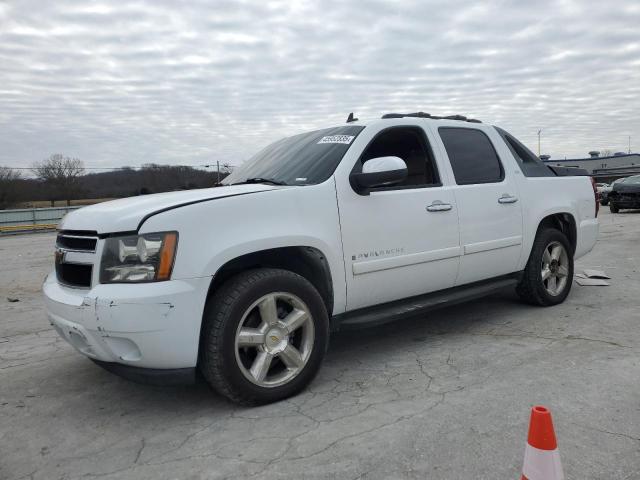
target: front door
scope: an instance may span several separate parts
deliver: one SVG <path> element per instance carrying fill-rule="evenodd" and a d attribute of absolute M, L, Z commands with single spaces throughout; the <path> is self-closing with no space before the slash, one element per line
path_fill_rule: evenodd
<path fill-rule="evenodd" d="M 360 195 L 353 190 L 347 179 L 343 177 L 337 186 L 347 283 L 347 309 L 352 310 L 446 288 L 453 286 L 458 272 L 460 250 L 456 198 L 442 166 L 437 164 L 432 151 L 428 133 L 418 123 L 362 132 L 369 134 L 368 145 L 355 163 L 354 170 L 360 169 L 367 160 L 384 156 L 397 156 L 404 160 L 408 168 L 408 178 L 400 185 L 374 189 L 367 195 Z"/>

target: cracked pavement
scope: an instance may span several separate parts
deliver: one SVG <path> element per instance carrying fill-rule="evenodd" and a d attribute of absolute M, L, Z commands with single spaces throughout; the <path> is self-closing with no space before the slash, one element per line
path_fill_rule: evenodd
<path fill-rule="evenodd" d="M 520 478 L 531 405 L 542 404 L 551 408 L 566 478 L 639 480 L 640 476 L 640 211 L 613 215 L 606 211 L 600 213 L 601 234 L 594 251 L 579 261 L 576 268 L 603 268 L 612 278 L 610 288 L 574 285 L 568 300 L 560 306 L 544 309 L 521 304 L 510 291 L 380 327 L 334 334 L 322 369 L 309 389 L 287 401 L 256 408 L 237 407 L 212 392 L 205 384 L 166 388 L 140 385 L 115 377 L 78 354 L 52 330 L 45 319 L 39 287 L 53 260 L 53 233 L 0 238 L 0 479 L 202 479 L 281 478 L 400 479 Z"/>

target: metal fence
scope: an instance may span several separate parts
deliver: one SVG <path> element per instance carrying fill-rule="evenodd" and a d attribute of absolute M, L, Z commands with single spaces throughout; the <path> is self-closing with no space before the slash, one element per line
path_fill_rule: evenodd
<path fill-rule="evenodd" d="M 0 235 L 22 233 L 44 230 L 55 229 L 62 218 L 69 212 L 82 207 L 54 207 L 52 208 L 16 209 L 12 210 L 0 210 Z"/>

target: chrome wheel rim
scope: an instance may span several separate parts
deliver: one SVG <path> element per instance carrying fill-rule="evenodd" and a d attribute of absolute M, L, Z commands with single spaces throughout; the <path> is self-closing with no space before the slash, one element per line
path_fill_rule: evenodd
<path fill-rule="evenodd" d="M 553 296 L 557 296 L 561 294 L 566 286 L 568 281 L 569 267 L 569 257 L 565 248 L 560 242 L 555 241 L 549 244 L 545 249 L 543 253 L 542 260 L 541 277 L 543 285 L 547 293 Z"/>
<path fill-rule="evenodd" d="M 314 325 L 313 318 L 307 305 L 299 298 L 291 293 L 275 292 L 266 295 L 255 301 L 244 313 L 238 327 L 235 338 L 235 353 L 238 366 L 247 380 L 261 387 L 276 387 L 288 383 L 304 369 L 311 355 L 314 343 Z"/>

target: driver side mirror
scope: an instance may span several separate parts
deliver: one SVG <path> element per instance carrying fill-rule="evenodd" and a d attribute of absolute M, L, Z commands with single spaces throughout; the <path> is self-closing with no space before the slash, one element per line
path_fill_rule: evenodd
<path fill-rule="evenodd" d="M 387 156 L 370 159 L 366 161 L 363 165 L 361 173 L 352 173 L 349 178 L 352 186 L 357 193 L 365 193 L 371 188 L 385 186 L 390 186 L 404 181 L 407 177 L 407 165 L 401 158 L 394 156 Z"/>

